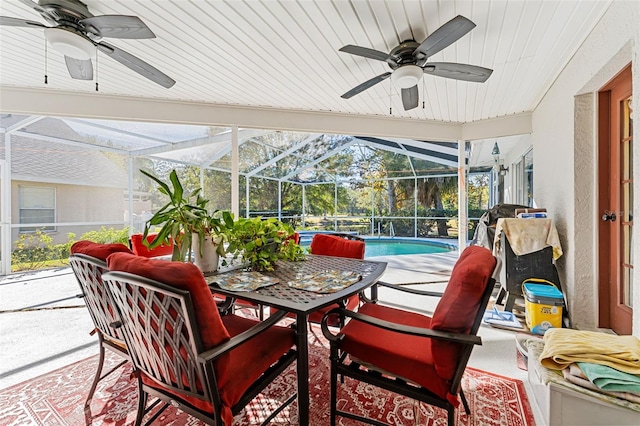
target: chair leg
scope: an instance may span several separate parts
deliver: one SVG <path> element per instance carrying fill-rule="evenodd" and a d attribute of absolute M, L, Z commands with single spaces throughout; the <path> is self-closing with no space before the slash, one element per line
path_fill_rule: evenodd
<path fill-rule="evenodd" d="M 465 409 L 465 413 L 468 415 L 470 415 L 471 411 L 466 398 L 462 390 L 460 390 L 459 394 L 462 401 L 463 405 Z"/>
<path fill-rule="evenodd" d="M 142 382 L 140 378 L 138 378 L 138 402 L 137 413 L 136 417 L 135 426 L 141 426 L 143 418 L 145 414 L 145 410 L 148 394 L 142 389 Z"/>
<path fill-rule="evenodd" d="M 100 380 L 105 358 L 105 350 L 103 344 L 103 338 L 102 334 L 98 331 L 99 349 L 99 357 L 97 369 L 89 393 L 85 402 L 84 410 L 89 412 L 92 398 L 95 392 L 97 385 Z"/>
<path fill-rule="evenodd" d="M 502 287 L 500 287 L 499 291 L 496 297 L 496 301 L 495 303 L 502 306 L 503 300 L 506 294 L 506 290 Z"/>
<path fill-rule="evenodd" d="M 507 299 L 504 309 L 505 312 L 512 312 L 515 303 L 516 295 L 511 292 L 508 292 Z"/>
<path fill-rule="evenodd" d="M 331 350 L 330 385 L 330 426 L 336 426 L 337 396 L 337 370 L 338 356 L 337 349 L 332 348 Z"/>
<path fill-rule="evenodd" d="M 447 422 L 448 426 L 455 426 L 455 411 L 454 407 L 451 406 L 447 408 Z"/>

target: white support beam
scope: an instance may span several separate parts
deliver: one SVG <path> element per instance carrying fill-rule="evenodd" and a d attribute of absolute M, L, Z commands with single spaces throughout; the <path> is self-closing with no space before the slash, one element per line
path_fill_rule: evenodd
<path fill-rule="evenodd" d="M 149 99 L 114 95 L 11 87 L 1 85 L 2 111 L 22 114 L 134 121 L 219 126 L 227 126 L 234 125 L 242 127 L 321 133 L 327 132 L 339 134 L 343 134 L 422 139 L 428 135 L 430 140 L 453 141 L 460 139 L 460 123 L 449 123 L 379 115 L 371 116 L 319 111 L 310 111 L 214 104 L 200 102 L 174 101 L 163 99 Z"/>
<path fill-rule="evenodd" d="M 12 233 L 11 229 L 12 213 L 12 187 L 11 164 L 11 133 L 6 132 L 4 138 L 4 142 L 5 156 L 4 160 L 0 160 L 0 175 L 1 183 L 0 192 L 1 196 L 0 211 L 0 251 L 1 255 L 0 274 L 5 275 L 11 273 L 12 249 Z"/>
<path fill-rule="evenodd" d="M 458 247 L 459 253 L 462 253 L 467 243 L 467 231 L 468 227 L 467 208 L 467 193 L 465 160 L 466 152 L 465 148 L 466 142 L 461 139 L 458 143 L 458 156 L 459 160 L 458 175 Z"/>
<path fill-rule="evenodd" d="M 231 211 L 237 219 L 239 216 L 239 132 L 237 126 L 232 126 L 232 132 L 231 147 L 232 153 L 231 157 L 232 161 L 231 168 Z M 247 213 L 249 208 L 248 199 L 248 195 L 247 198 Z M 247 180 L 247 191 L 248 189 L 248 178 Z"/>
<path fill-rule="evenodd" d="M 295 170 L 295 171 L 288 174 L 280 179 L 285 180 L 290 179 L 293 175 L 301 173 L 303 171 L 311 168 L 334 155 L 337 152 L 341 151 L 354 144 L 355 144 L 355 138 L 354 140 L 346 143 L 326 153 L 320 157 L 306 165 Z"/>
<path fill-rule="evenodd" d="M 66 121 L 76 123 L 85 126 L 91 127 L 108 131 L 114 133 L 126 136 L 138 138 L 144 140 L 151 142 L 155 142 L 163 144 L 173 144 L 173 142 L 165 139 L 161 139 L 138 133 L 132 132 L 106 125 L 88 121 L 84 120 L 74 119 L 69 118 L 64 120 Z"/>
<path fill-rule="evenodd" d="M 462 124 L 461 129 L 461 140 L 475 140 L 511 136 L 523 134 L 530 134 L 532 131 L 532 112 L 523 113 L 506 116 L 483 120 Z"/>
<path fill-rule="evenodd" d="M 285 157 L 291 154 L 307 144 L 317 138 L 321 135 L 316 133 L 309 136 L 303 140 L 296 144 L 292 146 L 288 149 L 282 152 L 270 160 L 260 166 L 257 167 L 247 174 L 250 176 L 253 176 Z"/>
<path fill-rule="evenodd" d="M 5 129 L 5 133 L 10 133 L 15 131 L 21 128 L 26 127 L 43 119 L 47 117 L 41 116 L 30 116 L 11 126 Z"/>
<path fill-rule="evenodd" d="M 214 144 L 219 144 L 223 145 L 231 141 L 231 131 L 223 132 L 216 135 L 193 139 L 173 144 L 168 146 L 164 145 L 150 148 L 145 148 L 132 151 L 132 154 L 138 156 L 157 155 L 168 152 Z M 241 140 L 267 133 L 270 131 L 251 129 L 243 129 L 239 131 L 239 139 Z M 229 146 L 223 155 L 231 151 Z"/>
<path fill-rule="evenodd" d="M 134 178 L 133 180 L 134 170 L 134 158 L 130 156 L 128 158 L 128 198 L 127 202 L 128 204 L 129 234 L 129 238 L 134 232 L 134 223 L 133 214 L 134 210 L 133 201 L 133 186 Z"/>
<path fill-rule="evenodd" d="M 91 149 L 128 155 L 128 151 L 122 149 L 103 146 L 104 145 L 97 145 L 55 137 L 30 133 L 19 130 L 12 132 L 13 135 L 35 140 L 60 144 L 64 145 L 73 146 L 85 149 Z"/>

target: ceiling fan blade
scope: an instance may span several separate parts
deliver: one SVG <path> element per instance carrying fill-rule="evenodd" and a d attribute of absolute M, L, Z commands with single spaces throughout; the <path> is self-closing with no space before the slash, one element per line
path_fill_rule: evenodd
<path fill-rule="evenodd" d="M 88 31 L 102 37 L 126 39 L 147 39 L 156 37 L 149 27 L 137 16 L 113 15 L 102 15 L 84 19 L 80 21 L 84 25 Z"/>
<path fill-rule="evenodd" d="M 494 70 L 482 67 L 473 65 L 457 63 L 431 62 L 426 65 L 423 69 L 425 73 L 442 77 L 466 81 L 484 83 L 489 77 Z"/>
<path fill-rule="evenodd" d="M 38 22 L 34 21 L 26 20 L 19 18 L 8 17 L 4 16 L 0 16 L 0 25 L 5 26 L 25 27 L 32 28 L 47 28 L 46 26 Z"/>
<path fill-rule="evenodd" d="M 419 103 L 419 94 L 417 84 L 412 87 L 407 89 L 403 88 L 401 92 L 402 100 L 405 111 L 413 109 L 417 107 Z"/>
<path fill-rule="evenodd" d="M 21 2 L 27 6 L 34 9 L 35 10 L 39 13 L 43 13 L 47 15 L 49 15 L 48 11 L 42 7 L 37 3 L 31 0 L 20 0 L 20 2 Z"/>
<path fill-rule="evenodd" d="M 359 46 L 353 45 L 346 45 L 339 49 L 340 51 L 363 57 L 377 60 L 387 62 L 395 63 L 393 57 L 386 53 L 377 50 Z"/>
<path fill-rule="evenodd" d="M 159 70 L 139 58 L 112 45 L 102 42 L 96 43 L 96 45 L 99 50 L 108 55 L 117 61 L 134 71 L 156 83 L 166 88 L 172 87 L 175 83 L 175 81 Z"/>
<path fill-rule="evenodd" d="M 81 60 L 65 56 L 65 61 L 68 71 L 70 75 L 73 79 L 86 80 L 93 80 L 93 68 L 91 59 L 85 60 Z"/>
<path fill-rule="evenodd" d="M 390 76 L 392 72 L 386 72 L 362 83 L 340 96 L 345 99 L 349 99 L 355 95 L 360 93 L 365 90 L 384 80 Z"/>
<path fill-rule="evenodd" d="M 418 59 L 417 66 L 423 66 L 427 59 L 456 41 L 466 34 L 476 26 L 472 21 L 460 15 L 454 18 L 443 25 L 427 37 L 414 52 L 414 58 Z"/>

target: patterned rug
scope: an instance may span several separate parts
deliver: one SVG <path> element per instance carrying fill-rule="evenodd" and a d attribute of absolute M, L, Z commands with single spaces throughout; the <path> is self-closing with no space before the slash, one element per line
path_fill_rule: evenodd
<path fill-rule="evenodd" d="M 137 402 L 137 386 L 130 376 L 131 369 L 129 363 L 99 383 L 91 405 L 91 417 L 86 419 L 83 408 L 84 402 L 97 365 L 97 355 L 84 360 L 0 391 L 0 425 L 14 425 L 73 426 L 85 424 L 118 426 L 133 424 Z M 464 376 L 462 386 L 471 408 L 471 415 L 467 416 L 462 409 L 457 411 L 457 426 L 481 425 L 509 426 L 516 425 L 534 425 L 534 419 L 523 383 L 517 380 L 474 369 L 469 367 Z M 445 411 L 372 387 L 346 379 L 338 394 L 340 409 L 366 414 L 391 425 L 446 425 Z M 329 369 L 328 346 L 324 338 L 316 335 L 310 347 L 311 426 L 329 425 Z M 234 426 L 259 425 L 279 402 L 282 395 L 288 395 L 296 385 L 295 364 L 234 419 Z M 167 409 L 153 425 L 202 425 L 203 423 L 172 407 Z M 295 401 L 270 424 L 277 425 L 297 425 L 297 406 Z M 348 419 L 338 418 L 338 425 L 361 425 Z M 108 355 L 107 363 L 112 366 L 119 360 L 115 355 Z"/>

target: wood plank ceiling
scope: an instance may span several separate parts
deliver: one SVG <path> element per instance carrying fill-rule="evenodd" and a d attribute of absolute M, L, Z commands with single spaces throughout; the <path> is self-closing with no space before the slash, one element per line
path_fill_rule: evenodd
<path fill-rule="evenodd" d="M 439 1 L 281 0 L 249 1 L 85 0 L 93 15 L 113 14 L 138 15 L 155 33 L 158 38 L 147 40 L 127 40 L 111 39 L 107 41 L 157 67 L 177 81 L 171 89 L 162 88 L 102 54 L 98 54 L 96 73 L 101 93 L 139 97 L 312 111 L 329 111 L 350 114 L 388 116 L 390 107 L 393 116 L 462 123 L 532 111 L 560 72 L 608 7 L 610 1 L 570 0 L 443 0 Z M 406 39 L 422 40 L 456 15 L 463 15 L 478 25 L 470 33 L 428 60 L 435 62 L 461 62 L 490 68 L 495 71 L 486 83 L 469 83 L 425 75 L 419 85 L 420 103 L 418 108 L 404 112 L 399 94 L 389 79 L 348 100 L 339 97 L 347 90 L 389 69 L 386 63 L 338 52 L 339 47 L 352 44 L 387 52 Z M 74 80 L 69 77 L 62 57 L 50 48 L 45 60 L 45 39 L 41 29 L 0 26 L 0 85 L 88 92 L 95 92 L 95 82 Z M 18 0 L 1 0 L 0 14 L 46 23 L 37 13 Z M 43 82 L 46 69 L 48 85 Z"/>

